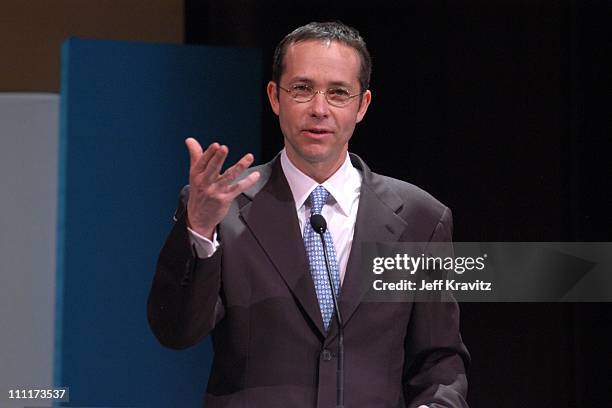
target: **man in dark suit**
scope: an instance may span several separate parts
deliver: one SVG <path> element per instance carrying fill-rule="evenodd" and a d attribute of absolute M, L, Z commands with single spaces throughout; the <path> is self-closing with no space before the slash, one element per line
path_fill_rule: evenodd
<path fill-rule="evenodd" d="M 358 32 L 340 23 L 311 23 L 292 32 L 279 44 L 267 92 L 272 109 L 278 116 L 286 147 L 272 162 L 248 170 L 254 158 L 249 153 L 223 173 L 219 173 L 229 149 L 214 142 L 204 151 L 193 138 L 186 141 L 190 154 L 190 184 L 181 194 L 175 224 L 160 255 L 148 305 L 149 323 L 160 342 L 168 347 L 185 349 L 211 333 L 215 355 L 205 398 L 205 407 L 331 407 L 336 405 L 337 326 L 330 294 L 333 289 L 339 297 L 339 308 L 344 319 L 345 369 L 345 407 L 467 407 L 465 366 L 470 359 L 459 335 L 459 315 L 457 305 L 451 302 L 418 303 L 364 302 L 365 289 L 358 277 L 362 241 L 450 242 L 453 224 L 449 209 L 416 186 L 371 172 L 360 158 L 348 153 L 348 143 L 356 124 L 363 119 L 371 100 L 369 85 L 370 57 Z M 309 223 L 310 215 L 320 213 L 328 220 L 331 286 L 318 261 L 322 246 Z"/>

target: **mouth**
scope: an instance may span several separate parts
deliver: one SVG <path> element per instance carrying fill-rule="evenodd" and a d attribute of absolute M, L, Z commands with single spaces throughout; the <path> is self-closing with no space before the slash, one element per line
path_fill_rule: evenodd
<path fill-rule="evenodd" d="M 320 138 L 333 133 L 331 129 L 325 128 L 307 128 L 302 130 L 302 134 L 303 133 L 310 137 L 316 138 Z"/>

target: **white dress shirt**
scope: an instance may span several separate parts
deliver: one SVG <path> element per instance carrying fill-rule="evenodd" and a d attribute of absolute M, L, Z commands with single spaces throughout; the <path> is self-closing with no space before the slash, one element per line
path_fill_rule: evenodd
<path fill-rule="evenodd" d="M 334 243 L 340 274 L 340 281 L 343 282 L 353 239 L 355 224 L 359 202 L 360 190 L 362 179 L 358 170 L 353 166 L 347 153 L 344 163 L 332 176 L 321 184 L 330 194 L 328 201 L 322 210 L 322 214 L 325 219 Z M 310 217 L 310 207 L 307 202 L 309 195 L 319 184 L 314 180 L 299 170 L 289 159 L 284 148 L 280 157 L 282 169 L 290 187 L 295 204 L 301 232 L 303 236 L 305 224 Z M 219 245 L 216 238 L 216 232 L 212 241 L 188 228 L 192 244 L 194 244 L 197 255 L 201 258 L 206 258 L 211 256 Z"/>

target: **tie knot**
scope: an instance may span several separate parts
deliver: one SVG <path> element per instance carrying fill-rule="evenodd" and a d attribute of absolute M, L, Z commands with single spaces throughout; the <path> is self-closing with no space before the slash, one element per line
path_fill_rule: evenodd
<path fill-rule="evenodd" d="M 320 214 L 323 207 L 327 201 L 330 194 L 321 184 L 312 191 L 309 197 L 311 205 L 311 214 Z"/>

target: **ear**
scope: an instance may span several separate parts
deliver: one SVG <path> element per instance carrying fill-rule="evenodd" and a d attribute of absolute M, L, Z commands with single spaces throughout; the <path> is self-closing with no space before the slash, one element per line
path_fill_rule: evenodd
<path fill-rule="evenodd" d="M 278 91 L 276 83 L 273 81 L 269 81 L 267 85 L 267 95 L 272 109 L 276 115 L 279 115 L 279 108 Z"/>
<path fill-rule="evenodd" d="M 372 95 L 370 90 L 366 90 L 363 95 L 361 99 L 361 104 L 357 113 L 357 116 L 356 123 L 358 123 L 362 120 L 366 113 L 368 108 L 371 101 Z"/>

